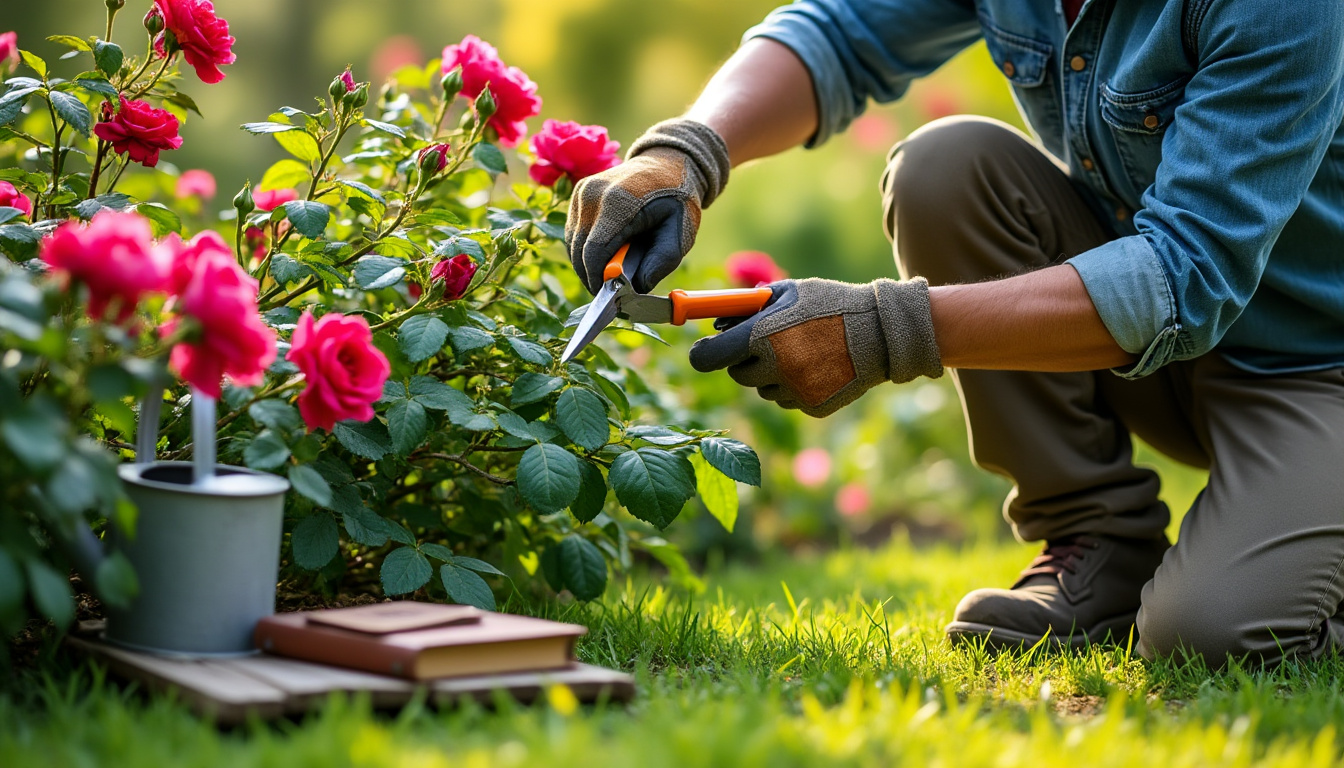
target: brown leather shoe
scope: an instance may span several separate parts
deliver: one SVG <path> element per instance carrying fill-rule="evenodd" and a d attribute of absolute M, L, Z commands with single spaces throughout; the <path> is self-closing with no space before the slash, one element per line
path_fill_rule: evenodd
<path fill-rule="evenodd" d="M 1170 545 L 1166 538 L 1146 540 L 1086 535 L 1074 535 L 1048 542 L 1042 554 L 1033 560 L 1011 589 L 979 589 L 967 594 L 956 608 L 953 621 L 944 628 L 950 640 L 955 643 L 984 642 L 992 649 L 1032 647 L 1045 638 L 1056 647 L 1081 647 L 1102 642 L 1127 643 L 1139 607 L 1142 587 L 1150 579 Z"/>

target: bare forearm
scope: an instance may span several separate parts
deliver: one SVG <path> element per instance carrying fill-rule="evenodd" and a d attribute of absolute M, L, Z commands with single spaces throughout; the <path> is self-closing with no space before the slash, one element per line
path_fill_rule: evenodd
<path fill-rule="evenodd" d="M 933 287 L 929 292 L 935 333 L 944 366 L 954 368 L 1019 370 L 1057 372 L 1095 370 L 1125 366 L 1136 358 L 1119 347 L 1103 324 L 1080 277 L 1071 266 L 1060 265 L 1006 279 L 981 283 Z"/>
<path fill-rule="evenodd" d="M 818 123 L 816 100 L 810 75 L 798 57 L 786 46 L 769 39 L 759 38 L 746 42 L 713 77 L 686 116 L 712 128 L 726 141 L 734 167 L 750 160 L 774 154 L 802 144 L 815 133 Z"/>

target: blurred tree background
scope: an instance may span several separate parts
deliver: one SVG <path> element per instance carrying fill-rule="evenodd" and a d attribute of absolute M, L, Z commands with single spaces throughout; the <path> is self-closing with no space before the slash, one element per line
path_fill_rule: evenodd
<path fill-rule="evenodd" d="M 747 30 L 777 4 L 772 0 L 484 0 L 472 3 L 423 0 L 216 0 L 217 12 L 229 22 L 238 59 L 220 85 L 197 90 L 204 119 L 193 115 L 183 128 L 184 147 L 164 157 L 180 169 L 203 168 L 217 176 L 220 192 L 213 205 L 221 211 L 246 178 L 255 181 L 283 153 L 274 143 L 238 130 L 240 122 L 259 120 L 284 103 L 303 108 L 348 64 L 358 80 L 373 79 L 374 88 L 399 67 L 437 59 L 443 47 L 473 33 L 496 45 L 505 61 L 522 68 L 538 83 L 546 117 L 606 125 L 625 147 L 648 125 L 682 111 Z M 756 445 L 765 464 L 766 487 L 747 498 L 737 532 L 729 537 L 706 513 L 668 531 L 692 553 L 730 555 L 769 546 L 880 540 L 891 534 L 958 538 L 1009 535 L 997 512 L 1008 483 L 974 469 L 951 380 L 878 388 L 840 414 L 822 422 L 782 411 L 736 386 L 725 374 L 696 375 L 685 361 L 685 348 L 708 325 L 666 333 L 674 349 L 655 348 L 634 333 L 616 333 L 605 346 L 640 360 L 647 386 L 632 382 L 632 391 L 681 406 L 685 423 L 734 424 L 734 434 Z M 729 191 L 707 214 L 692 258 L 663 287 L 711 288 L 725 285 L 721 262 L 733 250 L 768 251 L 792 275 L 863 281 L 896 274 L 890 248 L 882 233 L 877 186 L 890 145 L 931 119 L 958 113 L 984 114 L 1021 126 L 1010 93 L 980 43 L 916 86 L 899 104 L 872 108 L 845 133 L 813 152 L 799 149 L 734 171 Z M 60 50 L 44 36 L 57 33 L 89 34 L 102 31 L 105 9 L 102 0 L 7 0 L 2 27 L 18 31 L 20 46 L 54 59 Z M 1201 474 L 1158 461 L 1177 518 L 1202 484 Z M 119 18 L 114 41 L 130 52 L 143 52 L 145 37 L 139 22 L 150 0 L 130 0 Z M 695 518 L 698 500 L 682 514 Z"/>

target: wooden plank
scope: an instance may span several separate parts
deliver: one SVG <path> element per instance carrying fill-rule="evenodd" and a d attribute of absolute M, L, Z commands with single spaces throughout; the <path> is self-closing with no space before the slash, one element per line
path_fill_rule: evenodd
<path fill-rule="evenodd" d="M 537 673 L 533 672 L 439 680 L 431 683 L 434 704 L 442 706 L 454 705 L 464 697 L 482 703 L 492 702 L 495 691 L 505 691 L 521 703 L 531 703 L 541 696 L 547 687 L 558 684 L 566 684 L 580 701 L 590 702 L 602 699 L 619 702 L 629 702 L 635 695 L 634 679 L 630 675 L 600 667 L 576 663 L 567 669 Z"/>
<path fill-rule="evenodd" d="M 365 691 L 370 695 L 373 706 L 380 708 L 392 708 L 401 706 L 411 699 L 417 689 L 416 683 L 396 678 L 262 654 L 255 656 L 216 662 L 237 672 L 260 681 L 285 693 L 287 709 L 290 713 L 305 712 L 334 692 L 356 693 Z"/>
<path fill-rule="evenodd" d="M 287 695 L 284 691 L 212 661 L 191 660 L 157 656 L 125 650 L 104 643 L 77 637 L 68 637 L 66 643 L 103 663 L 116 675 L 142 682 L 155 691 L 176 690 L 181 699 L 195 712 L 224 724 L 234 724 L 244 721 L 249 713 L 265 718 L 277 717 L 285 712 Z"/>

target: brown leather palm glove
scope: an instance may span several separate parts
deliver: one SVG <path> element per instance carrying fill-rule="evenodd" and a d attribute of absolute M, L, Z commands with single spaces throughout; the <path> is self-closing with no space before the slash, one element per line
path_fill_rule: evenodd
<path fill-rule="evenodd" d="M 703 372 L 725 368 L 737 383 L 757 389 L 763 398 L 818 418 L 827 415 L 850 403 L 872 387 L 884 381 L 903 383 L 921 375 L 936 378 L 943 372 L 931 318 L 927 282 L 922 278 L 904 281 L 881 279 L 863 285 L 812 278 L 780 281 L 771 285 L 775 295 L 763 310 L 715 336 L 699 339 L 689 352 L 692 366 Z"/>
<path fill-rule="evenodd" d="M 694 243 L 702 210 L 716 198 L 726 184 L 730 167 L 727 147 L 715 131 L 701 123 L 677 118 L 653 126 L 632 145 L 624 163 L 579 181 L 571 200 L 565 238 L 573 268 L 589 291 L 596 294 L 601 286 L 603 269 L 622 245 L 631 243 L 630 258 L 642 256 L 632 282 L 636 291 L 646 292 L 674 270 Z"/>

